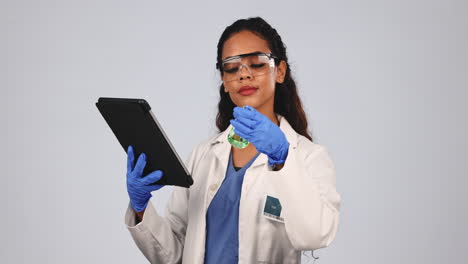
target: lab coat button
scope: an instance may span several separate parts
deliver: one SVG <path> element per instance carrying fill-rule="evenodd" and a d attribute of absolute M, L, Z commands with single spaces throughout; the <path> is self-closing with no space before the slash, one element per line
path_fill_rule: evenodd
<path fill-rule="evenodd" d="M 217 184 L 212 184 L 210 187 L 211 191 L 215 191 L 217 187 Z"/>

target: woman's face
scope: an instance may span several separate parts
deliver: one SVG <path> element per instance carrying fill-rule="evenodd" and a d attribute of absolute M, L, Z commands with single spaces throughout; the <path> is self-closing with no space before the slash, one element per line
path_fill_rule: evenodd
<path fill-rule="evenodd" d="M 234 104 L 240 107 L 245 105 L 249 105 L 264 113 L 273 112 L 274 97 L 275 91 L 275 82 L 283 83 L 286 67 L 286 63 L 283 61 L 269 73 L 259 76 L 252 76 L 246 68 L 242 67 L 235 80 L 226 81 L 226 73 L 222 78 L 224 82 L 224 91 L 229 93 L 230 97 Z M 233 56 L 255 52 L 271 53 L 267 41 L 258 36 L 250 31 L 241 31 L 228 38 L 224 44 L 222 52 L 222 60 L 227 58 Z M 240 93 L 241 88 L 247 86 L 255 88 L 253 93 L 245 94 Z M 249 66 L 247 62 L 241 61 Z"/>

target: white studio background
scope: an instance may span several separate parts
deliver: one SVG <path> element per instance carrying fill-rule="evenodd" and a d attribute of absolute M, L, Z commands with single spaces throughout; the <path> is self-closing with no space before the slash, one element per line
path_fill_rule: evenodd
<path fill-rule="evenodd" d="M 218 98 L 219 79 L 215 67 L 217 41 L 225 27 L 241 17 L 261 16 L 277 29 L 288 49 L 291 67 L 307 112 L 314 141 L 328 148 L 337 168 L 337 188 L 342 197 L 340 225 L 336 240 L 328 247 L 314 252 L 320 259 L 315 263 L 462 263 L 465 259 L 468 215 L 466 201 L 468 130 L 467 120 L 468 32 L 468 1 L 363 0 L 333 1 L 208 1 L 121 1 L 99 0 L 62 1 L 2 0 L 0 6 L 0 44 L 1 130 L 2 148 L 0 159 L 2 169 L 0 263 L 147 263 L 124 225 L 124 213 L 128 203 L 125 182 L 126 156 L 94 104 L 100 96 L 143 98 L 147 99 L 181 157 L 185 159 L 196 143 L 217 133 L 214 123 Z M 161 213 L 172 189 L 167 187 L 154 194 L 153 202 Z"/>

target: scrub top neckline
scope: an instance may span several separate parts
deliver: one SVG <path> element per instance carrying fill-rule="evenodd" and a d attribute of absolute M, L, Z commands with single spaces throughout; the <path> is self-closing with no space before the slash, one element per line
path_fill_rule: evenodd
<path fill-rule="evenodd" d="M 244 172 L 255 160 L 258 156 L 259 156 L 260 152 L 256 152 L 258 153 L 253 157 L 242 167 L 238 170 L 235 169 L 233 165 L 232 156 L 232 151 L 230 151 L 229 156 L 229 162 L 228 167 L 229 171 L 230 171 L 237 174 Z"/>

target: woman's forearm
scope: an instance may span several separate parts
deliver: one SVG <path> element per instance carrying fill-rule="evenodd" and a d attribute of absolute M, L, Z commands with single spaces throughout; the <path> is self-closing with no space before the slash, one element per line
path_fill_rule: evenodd
<path fill-rule="evenodd" d="M 142 221 L 145 210 L 145 209 L 140 212 L 136 212 L 135 210 L 135 212 L 137 216 L 138 223 Z"/>

